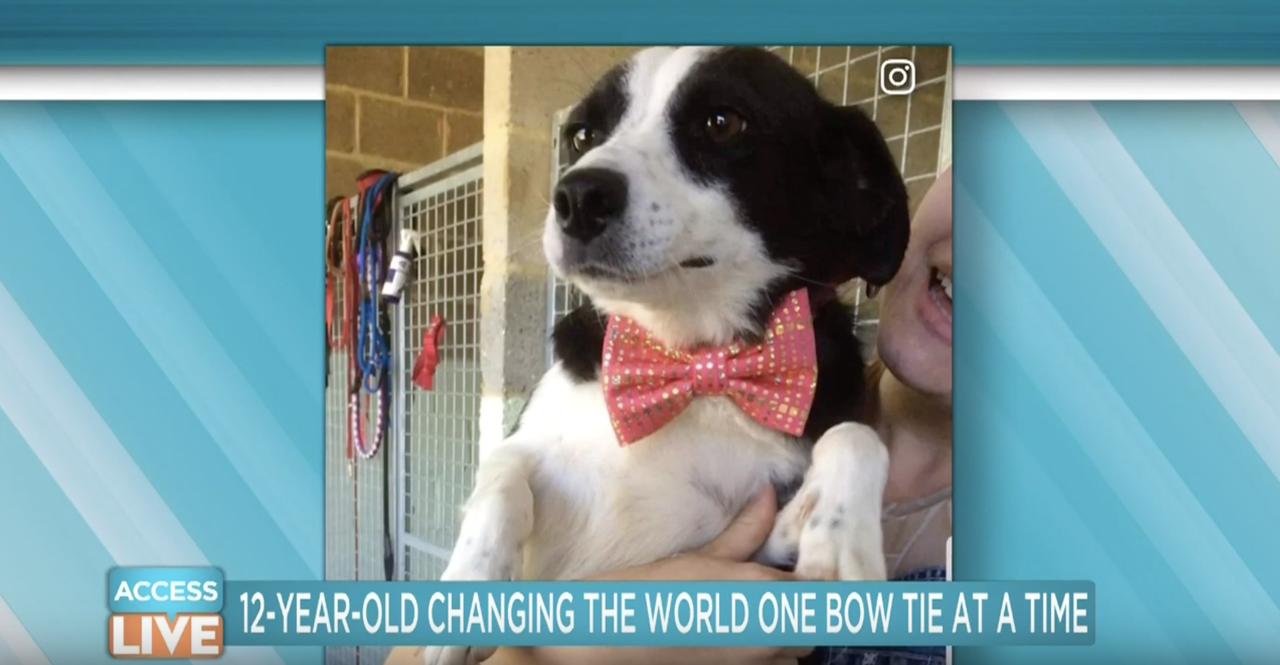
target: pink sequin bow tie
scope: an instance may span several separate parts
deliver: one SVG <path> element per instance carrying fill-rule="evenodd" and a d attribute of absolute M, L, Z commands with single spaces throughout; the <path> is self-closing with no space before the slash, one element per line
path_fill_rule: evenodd
<path fill-rule="evenodd" d="M 803 289 L 789 293 L 771 316 L 763 342 L 756 344 L 735 343 L 725 347 L 711 347 L 688 352 L 666 348 L 636 321 L 615 315 L 608 321 L 602 363 L 602 378 L 608 410 L 620 445 L 629 445 L 654 433 L 686 409 L 696 395 L 728 397 L 749 416 L 764 426 L 798 437 L 803 431 L 815 393 L 817 370 L 815 341 L 807 292 Z"/>

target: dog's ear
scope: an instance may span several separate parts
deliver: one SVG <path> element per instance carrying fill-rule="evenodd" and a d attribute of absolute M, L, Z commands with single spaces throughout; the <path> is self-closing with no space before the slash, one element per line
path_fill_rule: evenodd
<path fill-rule="evenodd" d="M 820 147 L 826 191 L 826 222 L 830 236 L 846 241 L 837 243 L 846 256 L 835 276 L 840 282 L 857 277 L 876 287 L 887 283 L 898 271 L 904 256 L 910 231 L 907 190 L 896 161 L 875 122 L 857 107 L 826 106 L 820 141 Z"/>

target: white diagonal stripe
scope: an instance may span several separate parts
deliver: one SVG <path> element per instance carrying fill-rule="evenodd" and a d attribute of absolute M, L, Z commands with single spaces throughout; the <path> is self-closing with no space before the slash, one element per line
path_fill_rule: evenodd
<path fill-rule="evenodd" d="M 1275 651 L 1280 630 L 1280 611 L 1229 541 L 1047 297 L 962 186 L 955 187 L 956 216 L 965 219 L 967 263 L 983 285 L 967 293 L 1000 338 L 1129 513 L 1241 662 L 1249 662 Z M 1054 350 L 1051 359 L 1044 349 Z"/>
<path fill-rule="evenodd" d="M 1091 103 L 1067 105 L 1007 104 L 1006 112 L 1045 166 L 1241 430 L 1273 473 L 1280 479 L 1280 356 Z"/>
<path fill-rule="evenodd" d="M 6 289 L 0 283 L 0 377 L 0 412 L 4 413 L 116 563 L 122 566 L 210 566 L 209 562 L 160 495 Z M 223 655 L 230 663 L 279 665 L 283 662 L 273 649 L 233 648 Z M 0 631 L 4 630 L 4 613 L 0 610 Z"/>
<path fill-rule="evenodd" d="M 116 562 L 125 566 L 169 564 L 174 565 L 205 566 L 209 563 L 148 479 L 5 288 L 0 283 L 0 372 L 6 379 L 0 382 L 0 407 Z"/>
<path fill-rule="evenodd" d="M 13 665 L 51 665 L 49 660 L 2 597 L 0 597 L 0 642 L 7 644 L 10 651 L 16 656 L 17 660 Z"/>
<path fill-rule="evenodd" d="M 1280 127 L 1267 109 L 1267 103 L 1252 101 L 1250 102 L 1236 102 L 1234 106 L 1243 119 L 1278 166 L 1280 166 Z"/>
<path fill-rule="evenodd" d="M 308 526 L 311 508 L 298 500 L 299 493 L 322 485 L 321 479 L 262 401 L 254 385 L 243 374 L 83 159 L 45 110 L 36 104 L 8 110 L 5 115 L 20 122 L 0 123 L 0 153 L 93 278 L 284 535 L 316 577 L 322 576 L 321 556 L 323 537 L 314 537 Z"/>

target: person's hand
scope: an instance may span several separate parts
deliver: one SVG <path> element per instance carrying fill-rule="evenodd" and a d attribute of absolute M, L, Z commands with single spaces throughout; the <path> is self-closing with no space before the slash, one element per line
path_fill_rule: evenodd
<path fill-rule="evenodd" d="M 772 486 L 767 488 L 714 540 L 698 550 L 659 561 L 590 578 L 594 580 L 629 581 L 761 581 L 794 579 L 791 574 L 748 561 L 764 543 L 772 530 L 777 508 Z M 500 650 L 484 665 L 594 665 L 604 663 L 615 665 L 793 665 L 812 648 L 764 648 L 748 647 L 726 648 L 542 647 L 530 650 Z"/>
<path fill-rule="evenodd" d="M 719 536 L 702 548 L 655 562 L 590 578 L 596 580 L 653 581 L 769 581 L 795 579 L 792 574 L 749 561 L 765 542 L 771 533 L 777 513 L 776 498 L 772 486 L 767 485 Z"/>

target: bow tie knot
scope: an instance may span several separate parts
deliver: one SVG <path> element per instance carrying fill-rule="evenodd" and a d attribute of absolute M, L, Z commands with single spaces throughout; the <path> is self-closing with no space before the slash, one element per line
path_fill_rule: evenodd
<path fill-rule="evenodd" d="M 726 352 L 722 350 L 709 350 L 695 354 L 692 372 L 692 388 L 695 394 L 712 395 L 721 395 L 728 391 L 729 383 L 727 368 Z"/>
<path fill-rule="evenodd" d="M 620 444 L 625 446 L 651 434 L 678 416 L 692 401 L 695 395 L 728 397 L 751 418 L 769 428 L 796 436 L 803 432 L 816 385 L 816 352 L 807 293 L 802 289 L 788 294 L 772 315 L 763 342 L 756 344 L 734 343 L 727 346 L 687 351 L 668 349 L 636 322 L 616 315 L 609 320 L 602 363 L 602 379 L 611 420 Z"/>

